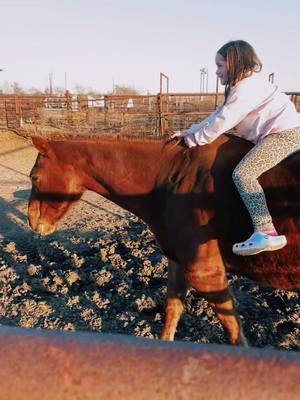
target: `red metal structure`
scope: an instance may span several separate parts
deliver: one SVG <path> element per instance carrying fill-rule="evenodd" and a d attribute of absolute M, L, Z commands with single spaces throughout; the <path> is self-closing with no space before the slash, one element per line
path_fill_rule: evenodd
<path fill-rule="evenodd" d="M 231 400 L 300 400 L 300 359 L 298 353 L 256 349 L 249 349 L 220 345 L 202 345 L 179 342 L 173 343 L 128 337 L 124 335 L 109 335 L 90 333 L 71 333 L 29 329 L 0 327 L 0 380 L 1 384 L 0 399 L 11 400 L 72 400 L 76 399 L 89 400 L 167 400 L 171 399 L 204 400 L 226 399 Z"/>

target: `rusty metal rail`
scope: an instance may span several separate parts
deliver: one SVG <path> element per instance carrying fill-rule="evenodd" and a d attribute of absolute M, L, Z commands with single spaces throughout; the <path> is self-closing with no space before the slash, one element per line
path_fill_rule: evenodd
<path fill-rule="evenodd" d="M 200 345 L 180 342 L 170 343 L 129 337 L 124 335 L 109 335 L 93 333 L 72 333 L 37 330 L 27 330 L 19 328 L 0 327 L 0 400 L 76 400 L 147 400 L 215 400 L 219 399 L 234 400 L 300 400 L 300 358 L 299 353 L 292 352 L 237 348 L 223 345 Z"/>

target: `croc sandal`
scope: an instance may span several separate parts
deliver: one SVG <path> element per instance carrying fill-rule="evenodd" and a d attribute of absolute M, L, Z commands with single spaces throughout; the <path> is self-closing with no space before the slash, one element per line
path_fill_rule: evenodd
<path fill-rule="evenodd" d="M 233 253 L 241 256 L 254 255 L 264 251 L 274 251 L 283 248 L 287 243 L 286 237 L 284 235 L 272 236 L 258 231 L 253 233 L 251 237 L 246 241 L 234 244 L 232 248 Z"/>

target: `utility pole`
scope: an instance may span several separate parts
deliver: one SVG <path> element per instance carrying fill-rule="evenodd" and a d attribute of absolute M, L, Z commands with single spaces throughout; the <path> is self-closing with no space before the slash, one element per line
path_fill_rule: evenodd
<path fill-rule="evenodd" d="M 51 97 L 53 93 L 53 74 L 51 71 L 49 74 L 49 93 Z"/>
<path fill-rule="evenodd" d="M 67 92 L 67 72 L 65 72 L 65 92 Z"/>
<path fill-rule="evenodd" d="M 204 93 L 205 89 L 207 94 L 208 92 L 208 68 L 206 67 L 200 69 L 200 93 Z M 200 101 L 204 100 L 203 99 L 203 96 L 200 96 Z"/>
<path fill-rule="evenodd" d="M 115 92 L 115 87 L 114 76 L 112 79 L 112 93 L 114 96 Z"/>
<path fill-rule="evenodd" d="M 206 68 L 206 93 L 208 93 L 208 68 Z"/>

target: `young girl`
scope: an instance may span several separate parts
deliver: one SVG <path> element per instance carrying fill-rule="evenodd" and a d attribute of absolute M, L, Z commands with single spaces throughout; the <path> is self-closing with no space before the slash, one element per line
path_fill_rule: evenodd
<path fill-rule="evenodd" d="M 242 255 L 251 255 L 266 251 L 278 250 L 286 245 L 286 237 L 277 233 L 268 210 L 264 193 L 258 181 L 259 176 L 293 153 L 300 150 L 300 120 L 295 107 L 288 97 L 279 90 L 276 86 L 260 76 L 262 65 L 252 46 L 244 41 L 238 40 L 227 43 L 218 50 L 215 59 L 217 67 L 216 73 L 222 85 L 225 85 L 225 100 L 223 105 L 216 111 L 200 123 L 192 125 L 189 129 L 173 136 L 183 137 L 187 147 L 207 145 L 223 133 L 235 127 L 237 135 L 254 143 L 255 145 L 238 164 L 233 173 L 233 180 L 250 215 L 253 223 L 254 232 L 249 239 L 243 242 L 234 244 L 232 249 L 235 254 Z"/>

